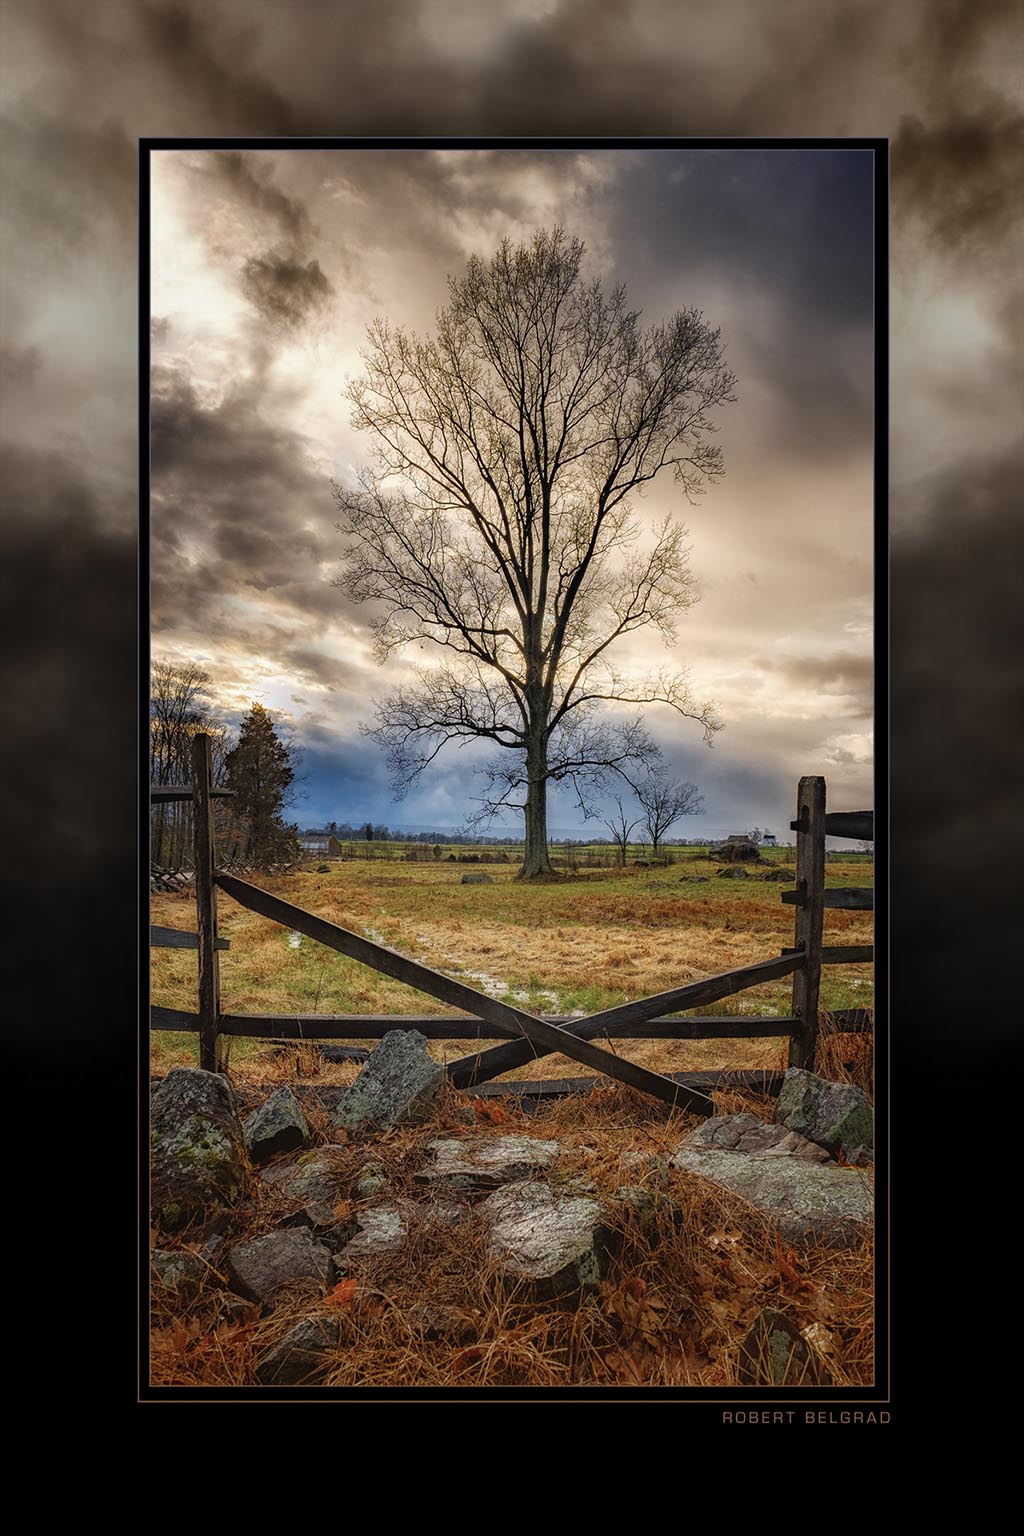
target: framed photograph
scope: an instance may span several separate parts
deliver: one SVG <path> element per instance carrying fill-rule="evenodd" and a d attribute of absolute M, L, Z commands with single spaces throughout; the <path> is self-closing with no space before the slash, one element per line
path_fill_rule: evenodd
<path fill-rule="evenodd" d="M 877 1389 L 873 1097 L 885 1064 L 885 987 L 876 995 L 875 867 L 885 868 L 885 790 L 873 768 L 886 517 L 886 146 L 880 141 L 151 141 L 143 146 L 145 376 L 149 386 L 151 1130 L 151 1385 L 317 1392 L 372 1388 L 657 1390 L 734 1400 Z"/>

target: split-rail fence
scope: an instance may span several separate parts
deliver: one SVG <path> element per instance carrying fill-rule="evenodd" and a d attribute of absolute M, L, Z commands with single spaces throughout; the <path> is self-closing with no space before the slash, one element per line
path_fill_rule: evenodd
<path fill-rule="evenodd" d="M 825 837 L 873 840 L 874 812 L 826 812 L 826 781 L 818 775 L 800 779 L 797 804 L 795 889 L 781 891 L 782 902 L 795 906 L 795 942 L 779 955 L 581 1018 L 541 1017 L 506 1003 L 301 908 L 219 868 L 215 861 L 213 800 L 230 792 L 212 787 L 210 738 L 200 733 L 194 738 L 192 784 L 184 786 L 152 785 L 152 802 L 192 801 L 197 933 L 151 927 L 150 944 L 198 949 L 198 1012 L 153 1006 L 151 1028 L 199 1033 L 201 1067 L 218 1072 L 226 1069 L 226 1043 L 235 1036 L 280 1041 L 378 1039 L 391 1030 L 415 1029 L 428 1039 L 504 1041 L 447 1063 L 446 1071 L 455 1087 L 533 1100 L 590 1086 L 594 1079 L 579 1078 L 493 1083 L 494 1078 L 550 1053 L 559 1053 L 674 1106 L 714 1113 L 709 1090 L 731 1083 L 777 1093 L 782 1075 L 765 1072 L 660 1074 L 630 1061 L 595 1043 L 598 1039 L 690 1039 L 790 1037 L 789 1066 L 814 1068 L 821 966 L 873 961 L 874 946 L 824 944 L 825 909 L 872 910 L 872 888 L 825 888 Z M 217 931 L 218 891 L 247 908 L 464 1012 L 464 1016 L 260 1015 L 223 1013 L 220 1006 L 219 953 L 229 945 Z M 791 1013 L 787 1016 L 674 1016 L 786 976 L 793 976 Z M 870 1012 L 853 1009 L 839 1016 L 844 1030 L 870 1028 Z"/>

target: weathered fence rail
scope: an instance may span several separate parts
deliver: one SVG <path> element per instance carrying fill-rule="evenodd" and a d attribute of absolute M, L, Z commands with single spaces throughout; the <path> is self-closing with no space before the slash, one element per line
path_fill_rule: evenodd
<path fill-rule="evenodd" d="M 795 907 L 795 944 L 779 955 L 581 1018 L 538 1016 L 511 1005 L 314 914 L 215 866 L 211 799 L 228 792 L 211 788 L 209 738 L 198 734 L 193 744 L 193 787 L 153 786 L 153 799 L 193 799 L 197 933 L 152 927 L 151 943 L 199 950 L 198 1012 L 153 1006 L 151 1028 L 199 1033 L 201 1066 L 219 1072 L 226 1066 L 226 1041 L 239 1037 L 287 1041 L 377 1039 L 394 1029 L 415 1029 L 429 1039 L 501 1041 L 447 1063 L 446 1072 L 455 1086 L 538 1099 L 556 1092 L 580 1092 L 597 1079 L 577 1078 L 494 1084 L 493 1078 L 556 1052 L 674 1106 L 713 1112 L 710 1089 L 723 1083 L 778 1084 L 781 1074 L 766 1072 L 659 1074 L 592 1043 L 598 1039 L 667 1039 L 790 1038 L 789 1065 L 813 1066 L 818 1026 L 818 996 L 822 964 L 871 962 L 873 945 L 828 946 L 823 943 L 824 910 L 872 910 L 874 892 L 865 888 L 824 889 L 825 835 L 872 839 L 873 812 L 825 813 L 825 781 L 817 776 L 800 779 L 797 810 L 796 889 L 780 893 L 782 901 Z M 251 1015 L 223 1013 L 220 1006 L 218 953 L 229 946 L 217 933 L 218 891 L 244 907 L 462 1011 L 461 1015 Z M 790 975 L 794 978 L 790 1015 L 674 1016 Z M 872 1026 L 868 1010 L 846 1010 L 838 1019 L 845 1030 L 858 1031 Z"/>

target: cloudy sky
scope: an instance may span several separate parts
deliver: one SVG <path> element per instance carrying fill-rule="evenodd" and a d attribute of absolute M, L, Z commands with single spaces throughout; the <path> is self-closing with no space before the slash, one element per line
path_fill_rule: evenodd
<path fill-rule="evenodd" d="M 872 805 L 873 279 L 873 157 L 865 150 L 600 149 L 159 151 L 152 158 L 152 627 L 154 655 L 201 662 L 213 676 L 212 695 L 232 721 L 256 698 L 288 722 L 305 755 L 307 797 L 296 809 L 304 820 L 373 818 L 429 827 L 460 824 L 472 788 L 465 753 L 450 752 L 397 808 L 384 782 L 380 750 L 358 735 L 375 697 L 422 659 L 416 646 L 381 669 L 370 652 L 369 615 L 332 586 L 342 552 L 329 480 L 351 483 L 369 447 L 350 426 L 344 383 L 359 372 L 366 327 L 377 315 L 424 333 L 466 260 L 558 222 L 585 241 L 590 266 L 654 323 L 691 304 L 721 329 L 739 398 L 717 414 L 727 474 L 691 507 L 666 472 L 636 509 L 647 526 L 669 511 L 685 522 L 702 601 L 679 621 L 677 643 L 668 653 L 655 632 L 628 638 L 617 654 L 633 670 L 683 663 L 699 698 L 714 698 L 726 727 L 709 752 L 697 727 L 660 708 L 648 720 L 672 766 L 704 790 L 707 813 L 680 826 L 681 834 L 724 833 L 757 824 L 785 831 L 800 773 L 824 772 L 835 806 Z M 554 828 L 583 825 L 568 795 L 550 807 Z"/>
<path fill-rule="evenodd" d="M 91 927 L 116 908 L 133 921 L 139 738 L 136 554 L 138 536 L 137 145 L 140 135 L 883 135 L 891 143 L 891 483 L 893 893 L 902 910 L 901 957 L 917 950 L 916 1000 L 953 997 L 942 969 L 924 962 L 959 945 L 1000 986 L 1008 963 L 997 918 L 1016 903 L 1005 853 L 1007 829 L 1019 825 L 1019 728 L 1023 653 L 1010 625 L 1022 607 L 1021 281 L 1019 188 L 1024 181 L 1018 6 L 1014 0 L 722 0 L 712 8 L 673 0 L 521 0 L 488 7 L 462 0 L 266 4 L 261 0 L 16 1 L 5 8 L 0 70 L 0 305 L 4 399 L 0 428 L 2 575 L 9 642 L 1 657 L 8 740 L 22 755 L 10 798 L 8 861 L 50 901 L 63 889 L 83 919 L 81 958 L 63 970 L 77 988 L 107 948 Z M 728 584 L 754 561 L 730 559 L 729 539 L 751 513 L 750 462 L 766 424 L 760 336 L 786 381 L 814 358 L 779 356 L 772 325 L 786 309 L 784 284 L 737 334 L 723 307 L 722 273 L 708 283 L 707 311 L 725 326 L 743 393 L 722 431 L 728 474 L 689 517 L 705 599 L 690 621 L 717 651 L 700 655 L 726 702 L 728 656 L 793 704 L 792 685 L 765 665 L 768 632 L 780 667 L 789 655 L 819 658 L 833 687 L 837 654 L 866 655 L 839 620 L 780 633 L 777 612 L 727 655 L 721 629 L 741 605 Z M 245 209 L 238 175 L 233 218 L 246 255 L 289 250 L 305 270 L 316 260 L 331 292 L 295 347 L 318 376 L 339 365 L 333 339 L 341 316 L 358 311 L 359 249 L 345 268 L 323 198 L 288 228 L 287 202 Z M 269 269 L 253 266 L 248 291 L 231 272 L 231 238 L 221 261 L 186 225 L 202 201 L 198 173 L 178 192 L 177 237 L 230 296 L 254 384 L 249 426 L 264 452 L 294 436 L 284 352 L 260 360 L 258 312 Z M 788 456 L 794 476 L 838 475 L 841 417 L 825 415 L 821 449 L 791 436 L 802 417 L 786 414 L 772 468 L 774 497 Z M 662 305 L 639 233 L 616 228 L 592 194 L 590 216 L 635 292 L 655 311 Z M 415 258 L 417 300 L 461 253 L 414 232 L 425 198 L 410 191 L 394 259 Z M 712 754 L 697 754 L 705 785 L 710 762 L 757 763 L 743 742 L 754 721 L 751 690 Z M 833 536 L 832 518 L 868 516 L 851 489 L 865 473 L 851 461 L 840 508 L 816 499 L 815 545 Z M 304 207 L 315 191 L 274 165 L 269 183 Z M 833 737 L 865 735 L 844 694 L 836 696 Z M 980 860 L 990 901 L 964 904 L 958 892 Z M 304 497 L 316 475 L 288 456 L 288 496 Z M 310 459 L 334 450 L 320 416 L 309 422 Z M 176 347 L 171 317 L 157 357 L 174 374 Z M 610 206 L 644 192 L 626 179 L 607 189 Z M 191 402 L 186 392 L 177 410 L 216 412 L 214 395 Z M 372 251 L 373 218 L 348 216 Z M 842 595 L 868 592 L 867 575 L 852 572 Z M 324 624 L 308 625 L 314 656 L 324 653 Z M 853 347 L 840 354 L 852 390 L 858 369 Z M 331 542 L 320 532 L 305 534 L 312 559 Z M 192 360 L 211 368 L 214 333 Z M 678 262 L 700 263 L 700 246 L 688 243 Z M 125 969 L 112 957 L 105 978 L 115 986 Z M 252 512 L 278 552 L 263 506 Z M 285 581 L 299 581 L 294 558 L 281 567 Z M 830 300 L 821 324 L 841 320 Z"/>

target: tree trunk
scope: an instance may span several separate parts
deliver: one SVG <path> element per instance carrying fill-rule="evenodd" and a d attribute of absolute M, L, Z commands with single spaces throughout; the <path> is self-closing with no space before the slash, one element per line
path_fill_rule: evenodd
<path fill-rule="evenodd" d="M 525 856 L 519 878 L 529 878 L 552 873 L 547 841 L 546 799 L 547 787 L 545 743 L 538 731 L 530 741 L 527 753 L 527 796 L 525 816 Z"/>

